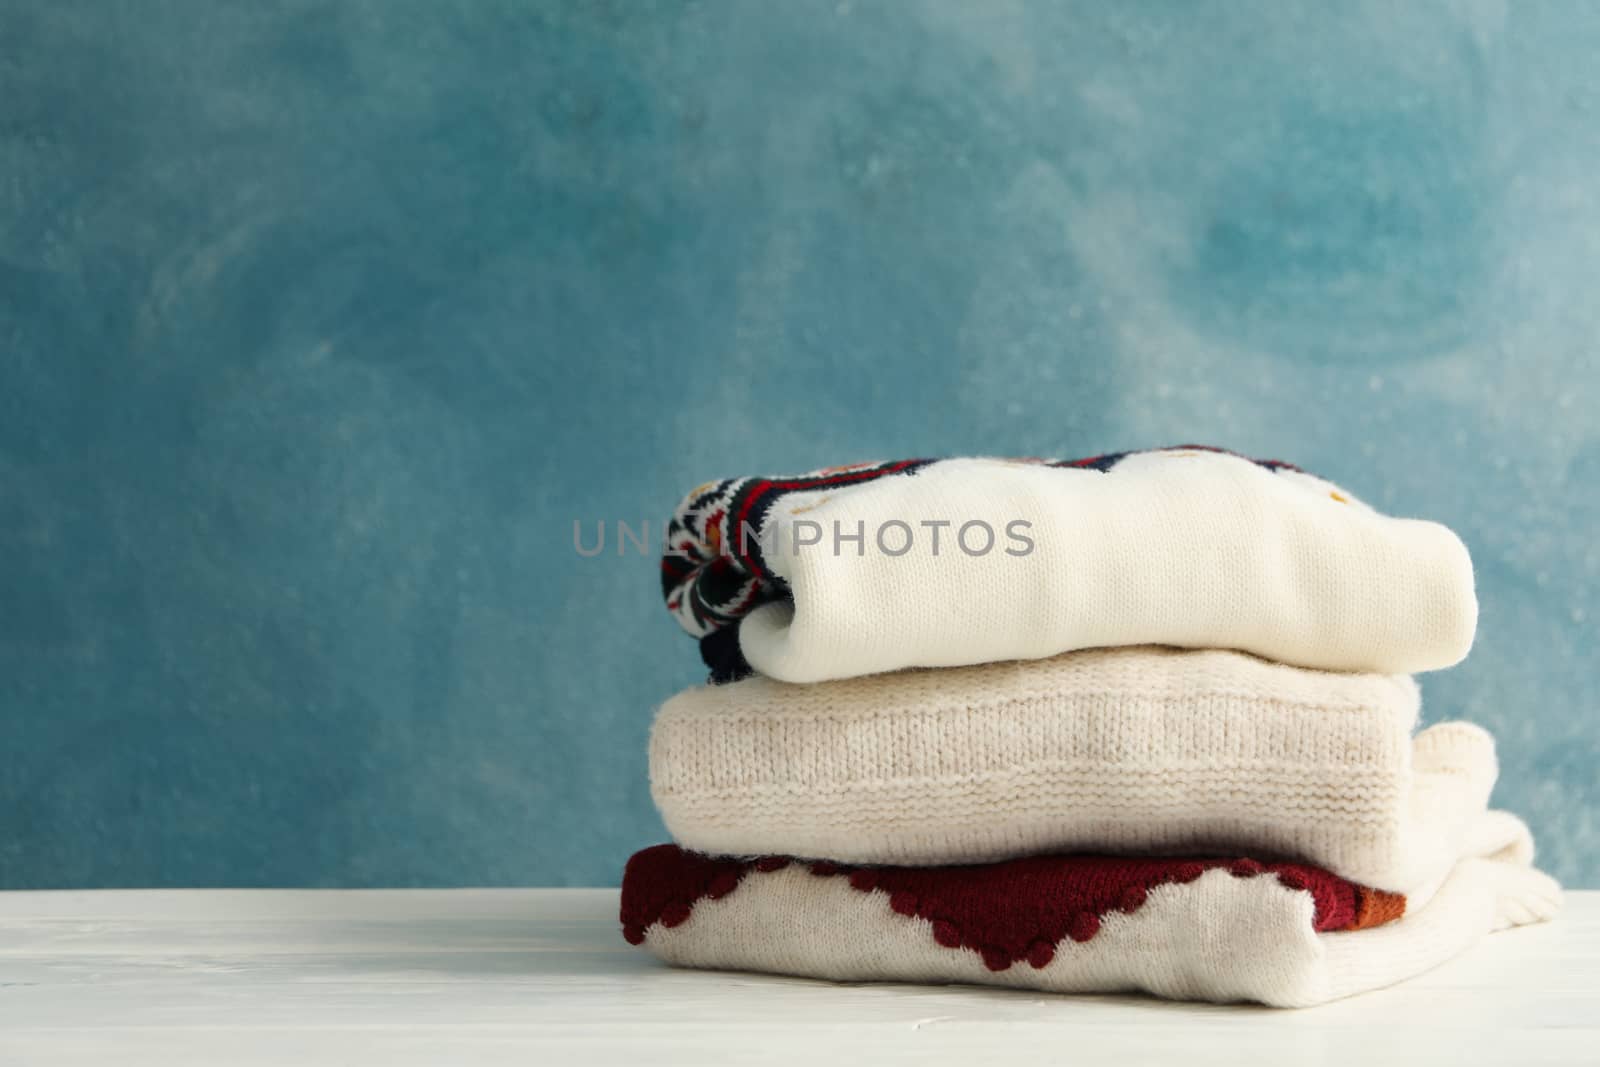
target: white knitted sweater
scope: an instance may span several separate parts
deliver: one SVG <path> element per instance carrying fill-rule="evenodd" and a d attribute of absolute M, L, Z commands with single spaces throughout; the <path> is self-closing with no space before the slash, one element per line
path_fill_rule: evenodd
<path fill-rule="evenodd" d="M 1447 667 L 1464 658 L 1473 639 L 1477 610 L 1470 557 L 1457 536 L 1436 523 L 1385 517 L 1329 482 L 1290 468 L 1271 469 L 1231 454 L 1179 449 L 1130 454 L 1106 472 L 996 459 L 957 459 L 934 462 L 916 473 L 786 494 L 774 504 L 762 528 L 764 566 L 786 583 L 793 599 L 759 604 L 743 619 L 738 638 L 745 660 L 761 674 L 793 682 L 815 682 L 916 666 L 949 666 L 1048 656 L 1072 649 L 1144 644 L 1240 649 L 1285 663 L 1336 670 L 1410 673 Z"/>
<path fill-rule="evenodd" d="M 761 677 L 683 692 L 659 709 L 649 749 L 652 792 L 670 833 L 687 848 L 719 855 L 779 853 L 859 863 L 926 865 L 972 863 L 1045 852 L 1099 851 L 1168 856 L 1220 848 L 1303 860 L 1373 887 L 1407 893 L 1442 879 L 1485 806 L 1497 772 L 1492 739 L 1465 722 L 1436 725 L 1413 738 L 1420 698 L 1410 678 L 1332 673 L 1289 667 L 1231 651 L 1133 648 L 1076 652 L 1044 660 L 918 671 L 799 686 Z"/>
<path fill-rule="evenodd" d="M 711 887 L 707 897 L 676 902 L 677 913 L 634 929 L 630 937 L 670 963 L 682 966 L 764 971 L 848 981 L 968 982 L 1061 992 L 1113 992 L 1141 990 L 1169 998 L 1220 1001 L 1251 1000 L 1278 1006 L 1307 1006 L 1389 985 L 1444 963 L 1490 931 L 1550 919 L 1561 906 L 1557 883 L 1528 866 L 1532 854 L 1526 830 L 1516 820 L 1498 813 L 1483 819 L 1463 840 L 1463 857 L 1435 892 L 1406 898 L 1403 918 L 1369 928 L 1319 932 L 1312 894 L 1276 878 L 1213 868 L 1189 882 L 1161 885 L 1139 895 L 1135 906 L 1110 911 L 1085 930 L 1037 946 L 1026 961 L 992 963 L 914 901 L 903 902 L 885 889 L 858 888 L 845 876 L 824 876 L 795 863 L 770 871 L 752 869 L 735 882 Z"/>

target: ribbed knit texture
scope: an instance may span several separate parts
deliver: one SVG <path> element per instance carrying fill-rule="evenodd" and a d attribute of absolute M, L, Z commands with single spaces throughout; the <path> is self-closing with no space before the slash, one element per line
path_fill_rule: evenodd
<path fill-rule="evenodd" d="M 1404 893 L 1443 877 L 1486 804 L 1496 773 L 1492 739 L 1477 726 L 1446 722 L 1412 737 L 1418 714 L 1418 691 L 1410 678 L 1309 671 L 1230 652 L 1135 648 L 1075 652 L 1045 660 L 902 672 L 814 685 L 793 685 L 762 677 L 684 691 L 661 707 L 651 737 L 652 794 L 671 834 L 688 849 L 725 854 L 784 853 L 858 863 L 951 864 L 1078 850 L 1154 855 L 1238 850 L 1311 862 L 1367 885 Z"/>
<path fill-rule="evenodd" d="M 810 487 L 818 477 L 713 483 L 679 505 L 668 547 L 691 555 L 662 562 L 669 607 L 697 637 L 738 619 L 742 656 L 758 673 L 792 682 L 816 682 L 916 666 L 948 666 L 1045 657 L 1073 649 L 1148 644 L 1245 650 L 1285 663 L 1336 670 L 1408 673 L 1448 667 L 1466 656 L 1478 615 L 1470 557 L 1456 535 L 1436 523 L 1385 517 L 1333 484 L 1289 467 L 1213 451 L 1179 449 L 1127 454 L 1085 468 L 992 458 L 870 465 L 826 476 L 841 483 Z M 755 536 L 739 540 L 743 520 L 755 524 Z M 1007 532 L 1024 529 L 1029 551 Z"/>

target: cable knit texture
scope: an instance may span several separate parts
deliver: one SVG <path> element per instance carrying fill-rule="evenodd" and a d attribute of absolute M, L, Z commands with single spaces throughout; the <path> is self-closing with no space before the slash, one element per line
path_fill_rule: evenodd
<path fill-rule="evenodd" d="M 675 616 L 698 637 L 738 618 L 742 657 L 760 674 L 792 682 L 815 682 L 918 666 L 948 666 L 1045 657 L 1073 649 L 1147 644 L 1244 650 L 1285 663 L 1334 670 L 1408 673 L 1449 667 L 1467 655 L 1478 615 L 1469 555 L 1457 536 L 1439 524 L 1383 516 L 1335 485 L 1289 466 L 1197 447 L 1102 457 L 1076 465 L 1000 459 L 959 459 L 867 465 L 793 479 L 747 479 L 705 485 L 681 505 L 671 524 L 662 580 Z M 1010 530 L 1021 530 L 1032 546 L 1026 552 Z M 753 523 L 753 537 L 738 537 L 744 522 Z"/>
<path fill-rule="evenodd" d="M 1365 885 L 1404 893 L 1443 878 L 1486 806 L 1496 773 L 1492 739 L 1475 725 L 1445 722 L 1412 738 L 1420 702 L 1410 678 L 1308 671 L 1226 651 L 1130 648 L 1074 652 L 1049 659 L 942 670 L 914 670 L 814 685 L 793 685 L 762 677 L 685 691 L 662 706 L 651 735 L 650 764 L 653 796 L 671 834 L 685 847 L 718 855 L 785 853 L 849 862 L 925 865 L 984 862 L 1044 852 L 1085 851 L 1151 855 L 1241 851 L 1317 864 Z"/>
<path fill-rule="evenodd" d="M 990 866 L 936 870 L 845 870 L 833 864 L 802 864 L 771 856 L 755 862 L 709 860 L 666 846 L 636 854 L 624 875 L 622 913 L 625 936 L 675 965 L 774 972 L 847 981 L 969 982 L 1062 992 L 1145 991 L 1170 998 L 1306 1006 L 1385 986 L 1442 964 L 1490 931 L 1551 918 L 1560 907 L 1559 887 L 1526 864 L 1527 831 L 1508 816 L 1497 813 L 1465 838 L 1488 850 L 1486 856 L 1464 854 L 1437 891 L 1413 909 L 1321 870 L 1243 860 L 1137 861 L 1045 857 Z"/>

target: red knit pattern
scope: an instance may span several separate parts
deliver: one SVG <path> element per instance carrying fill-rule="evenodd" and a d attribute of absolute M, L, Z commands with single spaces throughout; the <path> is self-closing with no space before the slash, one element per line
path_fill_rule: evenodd
<path fill-rule="evenodd" d="M 1211 868 L 1224 867 L 1236 878 L 1273 876 L 1286 888 L 1311 894 L 1315 904 L 1313 927 L 1319 932 L 1354 928 L 1400 917 L 1404 899 L 1368 890 L 1318 867 L 1289 863 L 1263 863 L 1247 858 L 1147 859 L 1072 855 L 1031 857 L 987 865 L 919 868 L 847 866 L 820 860 L 806 866 L 815 877 L 843 877 L 858 892 L 884 894 L 892 911 L 929 920 L 934 940 L 943 947 L 976 951 L 991 970 L 1003 970 L 1022 960 L 1037 968 L 1049 964 L 1063 941 L 1086 942 L 1095 936 L 1105 915 L 1115 911 L 1132 913 L 1144 905 L 1149 890 L 1164 884 L 1192 882 Z M 730 894 L 744 878 L 784 868 L 794 861 L 784 856 L 747 860 L 709 857 L 668 844 L 645 849 L 629 859 L 623 880 L 621 910 L 624 938 L 638 945 L 654 922 L 670 928 L 686 921 L 697 901 Z"/>
<path fill-rule="evenodd" d="M 788 865 L 788 859 L 780 857 L 764 857 L 753 862 L 713 857 L 683 850 L 675 845 L 665 844 L 644 849 L 630 858 L 625 869 L 621 901 L 621 915 L 624 939 L 635 945 L 643 942 L 647 927 L 658 921 L 671 928 L 686 920 L 695 903 L 702 898 L 716 899 L 734 890 L 749 869 L 771 872 Z"/>

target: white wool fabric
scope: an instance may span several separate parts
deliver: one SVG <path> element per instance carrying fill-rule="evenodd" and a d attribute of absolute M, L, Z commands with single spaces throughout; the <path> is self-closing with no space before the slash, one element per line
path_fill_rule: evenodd
<path fill-rule="evenodd" d="M 1403 919 L 1368 929 L 1318 933 L 1313 928 L 1314 903 L 1309 895 L 1270 878 L 1238 878 L 1217 867 L 1190 883 L 1157 886 L 1132 914 L 1108 913 L 1091 939 L 1081 943 L 1063 938 L 1043 968 L 1021 963 L 998 972 L 988 969 L 976 951 L 941 946 L 928 919 L 895 912 L 885 892 L 859 892 L 843 877 L 816 877 L 798 864 L 770 873 L 750 873 L 725 897 L 697 900 L 685 921 L 671 927 L 657 921 L 644 931 L 645 947 L 673 965 L 769 972 L 837 980 L 985 984 L 1067 993 L 1143 991 L 1167 998 L 1304 1007 L 1387 986 L 1443 964 L 1491 931 L 1549 919 L 1559 911 L 1560 889 L 1552 879 L 1530 867 L 1527 830 L 1504 813 L 1494 813 L 1466 836 L 1482 852 L 1464 855 L 1431 896 L 1410 898 Z"/>
<path fill-rule="evenodd" d="M 1289 667 L 1235 652 L 1148 647 L 1090 650 L 1045 659 L 940 670 L 914 670 L 812 685 L 795 685 L 763 677 L 684 691 L 660 708 L 649 745 L 652 793 L 668 829 L 684 848 L 721 855 L 785 854 L 867 864 L 932 865 L 978 863 L 1039 853 L 1096 852 L 1166 856 L 1235 849 L 1307 862 L 1371 887 L 1405 893 L 1442 880 L 1481 822 L 1497 772 L 1493 741 L 1482 728 L 1459 722 L 1437 724 L 1413 737 L 1419 710 L 1418 688 L 1409 677 L 1336 673 Z"/>
<path fill-rule="evenodd" d="M 997 459 L 940 460 L 913 474 L 786 494 L 766 519 L 765 563 L 787 584 L 793 600 L 760 604 L 744 618 L 738 635 L 743 656 L 757 672 L 789 682 L 817 682 L 918 666 L 933 667 L 1040 658 L 1075 649 L 1146 644 L 1244 650 L 1284 663 L 1334 670 L 1411 674 L 1459 663 L 1471 646 L 1477 615 L 1471 560 L 1461 541 L 1441 524 L 1382 515 L 1331 483 L 1291 468 L 1270 469 L 1226 452 L 1174 449 L 1128 455 L 1107 472 Z M 913 536 L 904 554 L 890 555 L 877 546 L 879 530 L 897 553 L 907 536 L 894 523 L 905 523 Z M 993 547 L 979 553 L 987 538 L 974 522 L 986 524 L 994 533 Z M 1024 531 L 1033 549 L 1023 550 L 1010 531 Z"/>

